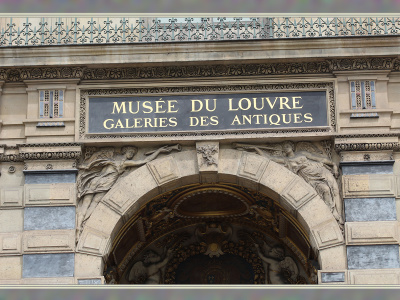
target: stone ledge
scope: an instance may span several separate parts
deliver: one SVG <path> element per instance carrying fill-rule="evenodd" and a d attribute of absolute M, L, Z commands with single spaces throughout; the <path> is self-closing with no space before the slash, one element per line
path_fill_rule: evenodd
<path fill-rule="evenodd" d="M 385 174 L 377 174 L 375 175 L 343 175 L 342 179 L 343 193 L 344 198 L 372 197 L 394 197 L 396 193 L 395 178 L 393 175 Z"/>
<path fill-rule="evenodd" d="M 400 269 L 376 269 L 370 270 L 348 270 L 348 283 L 351 284 L 386 284 L 384 285 L 391 284 L 400 284 Z"/>
<path fill-rule="evenodd" d="M 399 226 L 397 221 L 377 221 L 375 222 L 346 222 L 345 226 L 346 234 L 346 245 L 359 245 L 394 244 L 399 244 Z"/>
<path fill-rule="evenodd" d="M 23 232 L 22 242 L 23 248 L 23 253 L 51 253 L 70 252 L 74 251 L 75 245 L 75 230 L 49 230 L 43 231 L 27 231 Z"/>
<path fill-rule="evenodd" d="M 25 184 L 24 188 L 25 192 L 25 206 L 47 206 L 70 205 L 76 205 L 76 184 L 72 183 L 54 183 L 52 184 Z"/>

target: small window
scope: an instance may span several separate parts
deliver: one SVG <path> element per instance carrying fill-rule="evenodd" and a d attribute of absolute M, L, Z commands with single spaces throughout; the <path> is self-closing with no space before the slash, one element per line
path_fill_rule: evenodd
<path fill-rule="evenodd" d="M 40 90 L 39 109 L 39 118 L 63 118 L 64 90 Z"/>
<path fill-rule="evenodd" d="M 375 81 L 350 81 L 351 106 L 353 110 L 359 110 L 376 109 L 375 92 Z M 369 113 L 362 112 L 358 113 L 353 113 L 350 117 L 378 117 L 378 113 Z"/>
<path fill-rule="evenodd" d="M 350 83 L 351 89 L 352 109 L 376 109 L 375 96 L 375 81 L 351 81 Z"/>

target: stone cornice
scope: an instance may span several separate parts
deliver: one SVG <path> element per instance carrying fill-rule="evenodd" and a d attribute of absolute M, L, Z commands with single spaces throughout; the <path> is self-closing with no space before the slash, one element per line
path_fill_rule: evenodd
<path fill-rule="evenodd" d="M 88 81 L 95 80 L 115 80 L 148 79 L 152 78 L 167 79 L 203 78 L 230 77 L 267 76 L 292 75 L 330 74 L 339 71 L 358 71 L 375 70 L 400 71 L 400 60 L 396 57 L 377 57 L 373 58 L 355 58 L 331 59 L 315 61 L 268 63 L 228 64 L 167 66 L 135 67 L 95 68 L 86 66 L 64 67 L 37 67 L 15 68 L 0 68 L 0 81 L 13 82 L 19 82 L 27 80 L 60 79 L 75 79 Z"/>
<path fill-rule="evenodd" d="M 0 162 L 20 162 L 28 160 L 78 160 L 81 156 L 82 152 L 82 148 L 81 144 L 77 143 L 56 143 L 52 144 L 50 143 L 48 144 L 20 144 L 15 146 L 9 147 L 5 145 L 0 145 Z"/>

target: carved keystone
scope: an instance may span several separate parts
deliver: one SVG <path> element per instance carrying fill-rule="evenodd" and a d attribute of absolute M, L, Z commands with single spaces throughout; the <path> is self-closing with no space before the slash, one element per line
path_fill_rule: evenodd
<path fill-rule="evenodd" d="M 206 183 L 212 183 L 218 181 L 218 170 L 219 148 L 219 142 L 209 141 L 205 141 L 201 142 L 197 142 L 196 145 L 197 159 L 201 182 Z"/>

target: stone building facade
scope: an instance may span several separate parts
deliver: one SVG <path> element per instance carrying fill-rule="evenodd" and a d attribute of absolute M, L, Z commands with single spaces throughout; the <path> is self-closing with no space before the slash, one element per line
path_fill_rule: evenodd
<path fill-rule="evenodd" d="M 2 18 L 0 24 L 0 278 L 2 284 L 399 284 L 400 136 L 400 45 L 398 17 L 283 18 L 215 18 Z"/>

